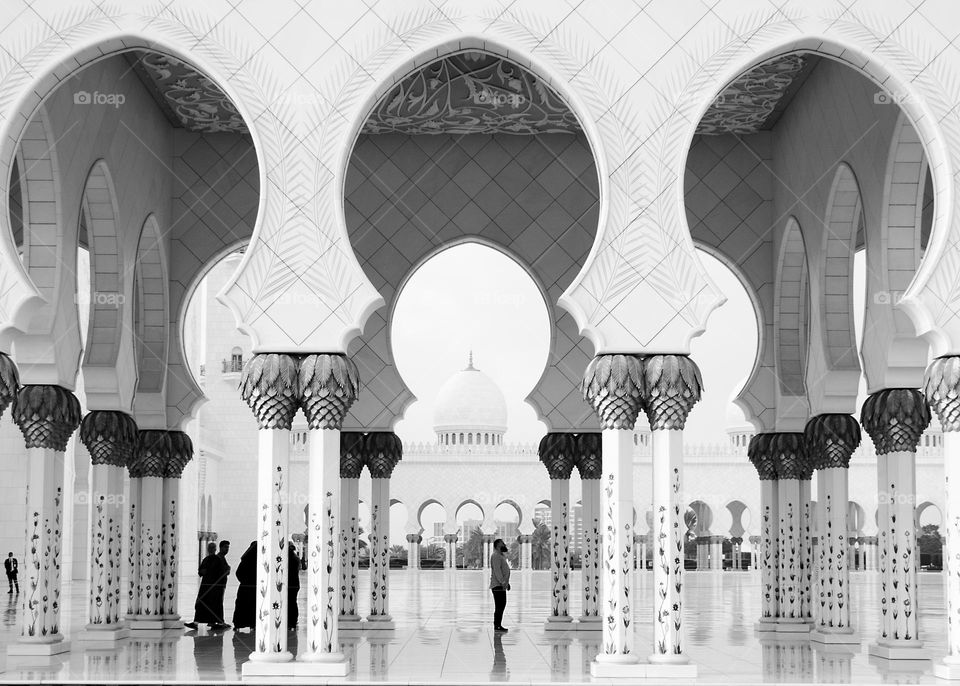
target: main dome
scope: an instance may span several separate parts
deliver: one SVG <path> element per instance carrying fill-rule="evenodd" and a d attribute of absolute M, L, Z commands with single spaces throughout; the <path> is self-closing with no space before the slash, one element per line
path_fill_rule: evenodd
<path fill-rule="evenodd" d="M 435 404 L 434 421 L 434 430 L 439 433 L 451 431 L 484 431 L 502 433 L 507 430 L 507 413 L 505 399 L 497 384 L 487 375 L 473 366 L 472 354 L 468 366 L 455 374 L 445 382 L 438 393 Z"/>

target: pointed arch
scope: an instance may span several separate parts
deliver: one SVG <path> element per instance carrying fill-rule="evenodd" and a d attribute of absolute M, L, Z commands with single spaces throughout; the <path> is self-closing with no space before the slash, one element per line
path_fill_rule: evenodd
<path fill-rule="evenodd" d="M 154 216 L 150 214 L 144 222 L 138 246 L 135 270 L 135 314 L 137 381 L 137 396 L 163 396 L 166 384 L 169 333 L 168 290 L 166 256 L 158 224 Z M 165 401 L 162 406 L 165 420 Z"/>
<path fill-rule="evenodd" d="M 802 232 L 796 217 L 790 217 L 786 224 L 781 242 L 777 271 L 774 299 L 774 332 L 776 365 L 780 394 L 788 396 L 806 396 L 805 376 L 807 357 L 809 302 L 809 275 Z"/>

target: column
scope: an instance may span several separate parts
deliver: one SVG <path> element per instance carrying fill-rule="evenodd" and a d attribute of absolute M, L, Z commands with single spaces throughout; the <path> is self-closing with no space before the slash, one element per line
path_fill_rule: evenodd
<path fill-rule="evenodd" d="M 551 536 L 550 549 L 551 571 L 551 610 L 545 625 L 545 630 L 567 630 L 571 621 L 568 610 L 569 598 L 569 577 L 570 573 L 569 552 L 570 487 L 569 480 L 574 464 L 576 452 L 576 437 L 569 433 L 549 433 L 539 443 L 539 459 L 546 466 L 551 482 Z"/>
<path fill-rule="evenodd" d="M 869 395 L 862 408 L 861 423 L 873 440 L 878 458 L 878 532 L 882 540 L 884 565 L 881 576 L 881 621 L 880 636 L 869 648 L 869 654 L 888 659 L 922 659 L 926 657 L 918 633 L 918 556 L 915 521 L 916 491 L 916 452 L 923 432 L 930 422 L 930 411 L 922 394 L 917 389 L 885 389 Z M 870 546 L 862 544 L 863 560 L 870 559 Z"/>
<path fill-rule="evenodd" d="M 124 534 L 127 542 L 126 551 L 126 561 L 128 573 L 126 619 L 129 628 L 130 622 L 139 614 L 140 597 L 138 588 L 140 572 L 139 566 L 140 552 L 140 540 L 139 536 L 142 482 L 137 453 L 137 447 L 128 462 L 128 470 L 129 484 L 125 523 L 126 528 Z"/>
<path fill-rule="evenodd" d="M 256 585 L 257 599 L 254 650 L 241 669 L 243 677 L 290 675 L 294 666 L 287 664 L 294 658 L 288 649 L 287 612 L 288 551 L 289 459 L 291 425 L 300 403 L 300 383 L 296 358 L 290 355 L 262 353 L 255 355 L 245 364 L 240 385 L 241 396 L 253 412 L 258 424 L 257 493 L 257 576 Z"/>
<path fill-rule="evenodd" d="M 178 612 L 179 524 L 180 492 L 181 477 L 184 469 L 193 456 L 193 444 L 189 436 L 184 432 L 175 430 L 167 431 L 170 442 L 170 451 L 165 466 L 162 485 L 163 501 L 162 523 L 161 612 L 165 629 L 178 629 L 184 627 Z"/>
<path fill-rule="evenodd" d="M 520 551 L 521 569 L 525 571 L 532 571 L 532 549 L 531 542 L 532 536 L 528 534 L 520 535 Z"/>
<path fill-rule="evenodd" d="M 495 537 L 491 534 L 483 533 L 481 541 L 481 569 L 487 572 L 489 569 L 489 561 L 492 554 L 492 543 Z"/>
<path fill-rule="evenodd" d="M 446 552 L 445 567 L 451 571 L 456 569 L 456 546 L 458 534 L 456 533 L 448 533 L 444 535 L 444 539 L 446 546 Z"/>
<path fill-rule="evenodd" d="M 642 403 L 642 392 L 644 383 L 642 361 L 636 355 L 599 355 L 592 360 L 585 371 L 582 387 L 583 395 L 598 414 L 602 431 L 601 462 L 602 563 L 601 610 L 603 616 L 601 649 L 591 667 L 591 676 L 641 678 L 647 676 L 646 665 L 640 663 L 634 647 L 633 609 L 631 604 L 633 527 L 633 431 Z"/>
<path fill-rule="evenodd" d="M 402 457 L 402 443 L 398 436 L 391 432 L 371 432 L 366 436 L 365 447 L 366 460 L 371 476 L 371 501 L 370 562 L 371 588 L 370 613 L 367 618 L 369 629 L 386 630 L 393 629 L 394 625 L 389 610 L 390 540 L 390 479 L 394 469 Z"/>
<path fill-rule="evenodd" d="M 814 623 L 811 639 L 820 643 L 841 644 L 859 643 L 859 639 L 850 624 L 848 546 L 847 540 L 848 470 L 850 457 L 860 442 L 860 426 L 854 418 L 845 414 L 822 414 L 810 419 L 805 428 L 806 445 L 818 474 L 819 543 L 817 588 L 815 592 Z"/>
<path fill-rule="evenodd" d="M 657 355 L 644 359 L 644 407 L 652 431 L 653 505 L 655 533 L 659 541 L 655 551 L 654 568 L 655 609 L 654 616 L 654 651 L 650 661 L 678 666 L 689 662 L 683 651 L 682 610 L 682 586 L 685 500 L 682 488 L 683 430 L 687 416 L 701 395 L 702 384 L 699 369 L 689 357 L 682 355 Z M 690 665 L 684 670 L 678 670 L 676 676 L 696 677 L 696 665 Z"/>
<path fill-rule="evenodd" d="M 342 577 L 336 565 L 341 559 L 338 548 L 343 533 L 339 521 L 341 488 L 340 477 L 342 465 L 341 429 L 344 418 L 358 395 L 360 386 L 359 374 L 354 362 L 344 355 L 308 355 L 300 361 L 299 376 L 302 405 L 308 423 L 309 467 L 308 498 L 309 502 L 306 605 L 307 618 L 306 645 L 298 656 L 299 665 L 294 674 L 315 677 L 345 677 L 350 670 L 345 656 L 340 650 L 338 635 L 341 593 L 337 586 Z"/>
<path fill-rule="evenodd" d="M 713 571 L 723 571 L 723 555 L 722 548 L 724 537 L 719 535 L 715 535 L 711 537 L 710 557 L 710 569 Z"/>
<path fill-rule="evenodd" d="M 341 592 L 338 629 L 342 633 L 361 629 L 361 619 L 357 610 L 357 587 L 359 571 L 358 563 L 359 547 L 359 480 L 365 463 L 363 450 L 364 436 L 362 432 L 341 432 L 340 437 L 340 530 L 341 534 L 339 571 Z"/>
<path fill-rule="evenodd" d="M 930 408 L 936 413 L 943 431 L 943 446 L 945 481 L 945 510 L 943 519 L 946 537 L 943 558 L 947 608 L 947 656 L 939 663 L 934 664 L 934 676 L 943 679 L 960 680 L 960 458 L 960 363 L 960 356 L 947 356 L 934 359 L 927 368 L 924 380 L 923 391 Z"/>
<path fill-rule="evenodd" d="M 755 627 L 758 632 L 775 631 L 779 614 L 779 549 L 778 540 L 779 530 L 777 464 L 773 456 L 778 433 L 763 433 L 752 436 L 748 448 L 748 458 L 757 470 L 761 485 L 760 518 L 760 534 L 758 542 L 751 538 L 753 549 L 752 558 L 755 568 L 759 569 L 762 593 L 761 604 L 761 616 Z"/>
<path fill-rule="evenodd" d="M 809 633 L 810 627 L 803 615 L 803 571 L 802 567 L 804 550 L 803 522 L 804 510 L 802 496 L 801 481 L 808 461 L 804 445 L 803 433 L 780 432 L 773 434 L 771 446 L 777 477 L 778 552 L 777 556 L 778 578 L 778 604 L 777 633 Z"/>
<path fill-rule="evenodd" d="M 136 473 L 139 483 L 139 493 L 135 535 L 137 539 L 136 583 L 133 591 L 137 597 L 135 612 L 127 615 L 130 629 L 136 631 L 158 631 L 164 629 L 162 600 L 163 592 L 163 526 L 164 495 L 163 486 L 166 463 L 171 452 L 170 438 L 167 431 L 154 429 L 139 430 L 136 458 Z"/>
<path fill-rule="evenodd" d="M 420 570 L 420 548 L 422 541 L 422 534 L 407 534 L 408 550 L 408 559 L 407 566 L 408 570 Z"/>
<path fill-rule="evenodd" d="M 808 625 L 813 626 L 814 598 L 813 594 L 815 563 L 814 549 L 813 545 L 815 516 L 812 498 L 812 487 L 813 461 L 808 450 L 805 450 L 800 479 L 800 500 L 803 511 L 801 522 L 802 547 L 801 570 L 802 579 L 801 588 L 801 616 Z"/>
<path fill-rule="evenodd" d="M 11 412 L 13 420 L 20 428 L 25 439 L 27 468 L 26 511 L 26 553 L 21 570 L 21 588 L 20 639 L 6 648 L 8 656 L 56 655 L 70 650 L 60 631 L 61 584 L 60 556 L 62 541 L 64 454 L 68 440 L 80 422 L 80 405 L 71 391 L 56 385 L 28 385 L 21 388 L 14 399 Z"/>
<path fill-rule="evenodd" d="M 129 634 L 126 627 L 120 619 L 121 595 L 122 541 L 125 535 L 122 524 L 123 471 L 135 454 L 138 432 L 137 424 L 130 415 L 119 411 L 92 411 L 85 416 L 80 426 L 79 437 L 91 455 L 90 506 L 90 548 L 88 578 L 87 622 L 85 629 L 76 634 L 76 640 L 113 643 Z"/>
<path fill-rule="evenodd" d="M 583 551 L 581 559 L 583 590 L 583 609 L 579 620 L 578 629 L 582 630 L 601 631 L 600 598 L 601 577 L 600 572 L 601 513 L 600 506 L 600 481 L 602 474 L 602 435 L 598 433 L 581 433 L 576 438 L 576 465 L 581 481 L 581 502 L 583 541 Z"/>

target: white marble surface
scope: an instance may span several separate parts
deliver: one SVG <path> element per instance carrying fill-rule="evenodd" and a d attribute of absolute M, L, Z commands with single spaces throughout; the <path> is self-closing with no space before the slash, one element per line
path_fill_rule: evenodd
<path fill-rule="evenodd" d="M 451 683 L 505 681 L 524 683 L 591 682 L 588 663 L 599 647 L 599 634 L 542 631 L 549 607 L 549 572 L 516 573 L 504 620 L 511 632 L 497 637 L 491 631 L 492 601 L 482 582 L 482 572 L 431 570 L 418 573 L 392 571 L 392 612 L 398 629 L 384 638 L 363 637 L 344 647 L 352 663 L 348 680 L 399 683 Z M 934 683 L 931 660 L 888 666 L 868 656 L 867 649 L 878 629 L 877 573 L 852 574 L 852 615 L 863 641 L 848 658 L 823 652 L 804 640 L 761 640 L 752 628 L 759 615 L 759 576 L 755 573 L 686 573 L 685 606 L 686 651 L 698 667 L 698 683 L 758 683 L 771 682 Z M 251 649 L 252 635 L 228 631 L 214 635 L 173 631 L 163 638 L 130 638 L 111 650 L 93 650 L 75 641 L 71 652 L 33 665 L 12 662 L 0 650 L 0 681 L 45 680 L 54 681 L 236 681 Z M 920 574 L 920 630 L 935 660 L 945 653 L 945 619 L 943 586 L 940 574 Z M 650 604 L 638 606 L 636 646 L 644 657 L 653 648 Z M 68 587 L 67 637 L 82 626 L 83 595 L 81 586 Z M 5 645 L 16 638 L 16 603 L 4 606 L 0 639 Z M 183 617 L 191 618 L 195 587 L 185 585 L 180 592 Z M 365 614 L 369 574 L 361 575 L 360 610 Z M 232 580 L 227 593 L 227 617 L 231 617 L 236 585 Z M 645 598 L 651 595 L 651 575 L 644 573 L 640 595 Z M 571 615 L 580 615 L 580 593 L 571 595 Z M 292 650 L 305 641 L 303 629 L 290 639 Z M 301 593 L 301 617 L 305 616 Z M 577 588 L 579 572 L 572 581 Z"/>

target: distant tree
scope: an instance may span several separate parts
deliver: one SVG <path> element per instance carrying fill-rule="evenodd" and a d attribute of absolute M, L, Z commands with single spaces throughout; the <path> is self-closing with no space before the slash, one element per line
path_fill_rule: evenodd
<path fill-rule="evenodd" d="M 531 551 L 532 565 L 533 569 L 550 569 L 550 555 L 551 533 L 550 528 L 540 520 L 534 520 L 535 529 L 531 537 Z"/>
<path fill-rule="evenodd" d="M 943 540 L 939 530 L 939 525 L 935 524 L 928 524 L 921 527 L 920 533 L 917 538 L 917 542 L 920 559 L 919 564 L 924 565 L 931 565 L 935 568 L 942 566 L 942 550 Z"/>
<path fill-rule="evenodd" d="M 435 543 L 432 543 L 421 549 L 421 559 L 436 560 L 445 559 L 446 555 L 444 546 L 441 546 Z"/>
<path fill-rule="evenodd" d="M 390 546 L 389 551 L 391 558 L 400 559 L 406 559 L 408 555 L 407 547 L 397 544 Z"/>
<path fill-rule="evenodd" d="M 476 568 L 482 566 L 483 548 L 483 541 L 484 535 L 478 526 L 471 530 L 467 539 L 462 547 L 463 563 L 463 568 Z"/>
<path fill-rule="evenodd" d="M 508 543 L 508 548 L 507 559 L 513 569 L 516 569 L 520 567 L 520 547 L 519 537 L 516 537 Z"/>

